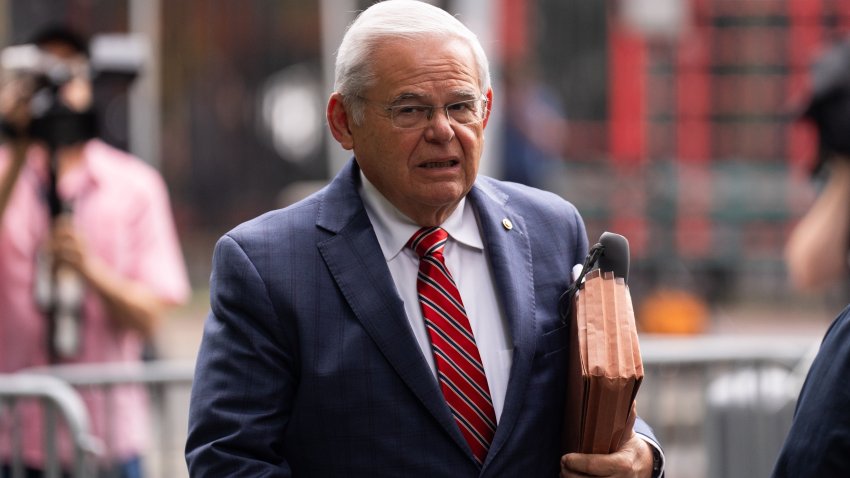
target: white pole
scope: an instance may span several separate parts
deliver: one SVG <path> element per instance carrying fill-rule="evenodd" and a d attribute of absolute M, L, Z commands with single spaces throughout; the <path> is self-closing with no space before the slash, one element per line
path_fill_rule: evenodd
<path fill-rule="evenodd" d="M 129 111 L 128 126 L 129 151 L 145 160 L 159 169 L 161 160 L 161 113 L 160 76 L 161 70 L 160 45 L 161 37 L 160 33 L 161 13 L 160 0 L 131 0 L 129 4 L 129 21 L 131 33 L 143 34 L 149 42 L 149 56 L 145 60 L 142 72 L 130 89 L 128 101 Z"/>
<path fill-rule="evenodd" d="M 345 29 L 354 18 L 357 12 L 358 4 L 356 0 L 320 0 L 321 29 L 322 41 L 322 55 L 325 101 L 333 91 L 335 54 L 344 34 Z M 333 178 L 351 156 L 351 152 L 343 149 L 325 127 L 325 134 L 327 149 L 328 175 Z"/>
<path fill-rule="evenodd" d="M 498 96 L 499 90 L 499 74 L 500 67 L 497 63 L 498 57 L 498 9 L 494 6 L 499 4 L 488 0 L 453 0 L 448 7 L 450 12 L 458 15 L 459 20 L 477 35 L 489 59 L 491 75 L 494 93 L 494 107 L 485 134 L 485 146 L 478 173 L 489 176 L 498 176 L 500 167 L 502 123 L 502 98 Z"/>

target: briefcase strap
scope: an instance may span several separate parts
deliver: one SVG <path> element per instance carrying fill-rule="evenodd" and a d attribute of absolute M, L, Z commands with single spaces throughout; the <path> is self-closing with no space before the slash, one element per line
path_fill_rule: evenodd
<path fill-rule="evenodd" d="M 572 282 L 566 291 L 559 297 L 559 312 L 562 323 L 566 324 L 568 322 L 576 293 L 580 288 L 586 274 L 591 271 L 598 261 L 604 250 L 604 246 L 600 243 L 595 243 L 590 249 L 582 266 L 582 270 L 576 280 Z"/>

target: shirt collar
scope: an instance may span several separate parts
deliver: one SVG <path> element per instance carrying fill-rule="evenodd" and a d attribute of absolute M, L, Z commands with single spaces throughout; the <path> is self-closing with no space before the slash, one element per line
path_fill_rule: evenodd
<path fill-rule="evenodd" d="M 360 171 L 361 184 L 359 192 L 375 232 L 386 261 L 391 261 L 403 250 L 408 240 L 420 227 L 390 203 Z M 451 239 L 479 251 L 483 250 L 483 243 L 474 213 L 464 196 L 453 213 L 440 226 L 447 231 Z"/>
<path fill-rule="evenodd" d="M 62 196 L 67 199 L 74 199 L 79 197 L 88 190 L 97 186 L 104 174 L 109 174 L 104 171 L 105 164 L 99 154 L 100 146 L 97 140 L 90 140 L 85 144 L 82 154 L 83 158 L 79 166 L 70 170 L 62 177 L 58 186 Z M 28 153 L 30 157 L 29 161 L 38 177 L 46 182 L 48 174 L 48 164 L 50 160 L 48 151 L 40 145 L 34 145 Z"/>

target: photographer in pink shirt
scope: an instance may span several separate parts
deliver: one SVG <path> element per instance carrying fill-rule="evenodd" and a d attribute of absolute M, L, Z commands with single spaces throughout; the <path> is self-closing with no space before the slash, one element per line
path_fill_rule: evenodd
<path fill-rule="evenodd" d="M 0 84 L 0 115 L 4 121 L 5 144 L 0 153 L 0 374 L 54 364 L 121 362 L 131 367 L 140 363 L 144 341 L 152 337 L 165 310 L 188 299 L 190 288 L 164 182 L 156 170 L 144 162 L 95 138 L 91 82 L 86 43 L 64 28 L 51 28 L 40 33 L 33 42 L 43 55 L 70 73 L 60 80 L 21 73 Z M 95 434 L 104 440 L 106 452 L 100 465 L 104 470 L 117 470 L 118 477 L 141 477 L 140 457 L 147 438 L 148 419 L 145 393 L 139 387 L 123 386 L 105 390 L 82 390 Z M 23 458 L 29 476 L 38 476 L 44 465 L 41 410 L 31 402 L 21 408 L 23 428 Z M 71 131 L 54 132 L 36 112 L 32 99 L 42 87 L 55 92 L 55 111 L 64 118 L 72 118 Z M 8 432 L 0 437 L 0 476 L 9 471 L 11 456 Z M 71 446 L 66 433 L 60 434 L 59 452 L 63 463 L 70 464 Z"/>

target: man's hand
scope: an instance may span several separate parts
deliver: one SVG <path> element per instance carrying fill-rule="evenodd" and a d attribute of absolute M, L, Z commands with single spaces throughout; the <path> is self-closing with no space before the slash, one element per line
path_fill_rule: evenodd
<path fill-rule="evenodd" d="M 159 297 L 151 287 L 121 274 L 89 249 L 83 236 L 74 229 L 71 216 L 62 214 L 55 219 L 50 247 L 56 261 L 60 264 L 74 269 L 81 277 L 103 301 L 109 313 L 109 318 L 122 328 L 134 329 L 146 337 L 152 336 L 164 311 L 172 304 Z"/>
<path fill-rule="evenodd" d="M 9 133 L 14 132 L 22 136 L 28 128 L 31 120 L 30 101 L 35 90 L 35 80 L 31 77 L 27 76 L 25 77 L 3 78 L 0 82 L 0 119 L 6 123 L 11 130 Z"/>
<path fill-rule="evenodd" d="M 89 279 L 90 272 L 87 268 L 88 253 L 84 241 L 75 230 L 70 216 L 64 214 L 57 217 L 54 223 L 50 245 L 52 253 L 58 263 L 70 267 L 85 278 Z"/>
<path fill-rule="evenodd" d="M 609 454 L 588 454 L 572 453 L 563 456 L 561 460 L 561 478 L 611 477 L 616 478 L 650 478 L 652 474 L 653 454 L 648 443 L 634 434 L 617 452 Z"/>

